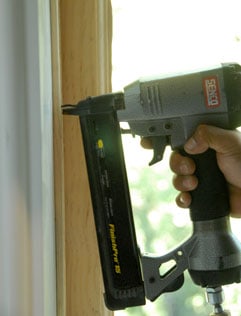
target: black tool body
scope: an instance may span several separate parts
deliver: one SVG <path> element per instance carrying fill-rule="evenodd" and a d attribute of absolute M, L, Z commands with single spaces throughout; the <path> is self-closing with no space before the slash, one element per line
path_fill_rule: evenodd
<path fill-rule="evenodd" d="M 191 192 L 192 202 L 190 209 L 190 216 L 193 223 L 193 233 L 190 238 L 170 252 L 160 256 L 144 254 L 139 254 L 136 240 L 121 140 L 121 131 L 118 122 L 128 122 L 132 134 L 151 138 L 154 154 L 150 165 L 161 161 L 165 147 L 168 145 L 186 155 L 183 149 L 185 143 L 199 124 L 208 124 L 227 129 L 234 129 L 241 125 L 241 67 L 237 64 L 224 64 L 216 67 L 190 73 L 164 76 L 157 78 L 137 81 L 126 87 L 123 92 L 86 99 L 75 106 L 63 106 L 64 114 L 78 115 L 80 119 L 89 178 L 105 291 L 106 306 L 114 310 L 145 304 L 145 297 L 152 301 L 165 292 L 177 291 L 184 282 L 183 271 L 188 270 L 194 282 L 203 287 L 215 287 L 241 281 L 241 245 L 231 231 L 229 219 L 229 194 L 226 182 L 217 164 L 216 153 L 211 149 L 200 155 L 191 156 L 196 165 L 196 172 L 199 182 L 197 189 Z M 160 266 L 170 261 L 176 263 L 164 275 L 160 275 Z"/>
<path fill-rule="evenodd" d="M 133 219 L 126 172 L 123 154 L 120 129 L 114 106 L 122 103 L 122 94 L 117 95 L 107 95 L 99 99 L 91 98 L 81 102 L 75 107 L 64 107 L 64 113 L 67 114 L 79 115 L 80 120 L 87 166 L 94 214 L 100 256 L 105 289 L 105 301 L 108 308 L 112 310 L 123 309 L 127 307 L 141 305 L 145 304 L 145 300 L 144 287 L 141 275 L 139 258 Z"/>
<path fill-rule="evenodd" d="M 240 244 L 231 231 L 229 220 L 230 205 L 229 204 L 229 195 L 227 183 L 217 164 L 216 153 L 214 150 L 210 149 L 204 153 L 199 155 L 189 156 L 195 161 L 196 167 L 196 175 L 198 178 L 198 185 L 196 189 L 191 192 L 192 200 L 190 207 L 190 216 L 193 223 L 193 237 L 197 237 L 197 243 L 193 249 L 189 254 L 189 261 L 188 270 L 194 282 L 203 287 L 210 287 L 240 282 L 241 276 L 241 249 Z"/>

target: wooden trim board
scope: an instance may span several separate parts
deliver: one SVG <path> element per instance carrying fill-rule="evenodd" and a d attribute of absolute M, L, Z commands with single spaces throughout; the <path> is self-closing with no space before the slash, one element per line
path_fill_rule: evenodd
<path fill-rule="evenodd" d="M 60 0 L 51 0 L 52 28 L 53 87 L 54 91 L 54 129 L 55 185 L 57 271 L 57 308 L 58 316 L 109 316 L 113 314 L 105 308 L 103 298 L 103 290 L 96 236 L 94 225 L 90 195 L 80 129 L 78 117 L 62 117 L 60 105 L 68 103 L 74 104 L 90 95 L 96 95 L 111 91 L 111 8 L 109 0 Z"/>

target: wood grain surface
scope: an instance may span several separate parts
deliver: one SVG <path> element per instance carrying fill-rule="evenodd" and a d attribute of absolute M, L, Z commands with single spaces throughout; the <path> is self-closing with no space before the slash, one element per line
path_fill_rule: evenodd
<path fill-rule="evenodd" d="M 111 91 L 111 6 L 108 0 L 99 1 L 95 0 L 51 0 L 52 26 L 54 106 L 54 119 L 55 189 L 57 274 L 58 316 L 109 316 L 113 314 L 105 308 L 103 298 L 103 289 L 94 223 L 86 167 L 79 122 L 78 117 L 62 117 L 60 104 L 74 104 L 90 95 L 96 95 Z"/>

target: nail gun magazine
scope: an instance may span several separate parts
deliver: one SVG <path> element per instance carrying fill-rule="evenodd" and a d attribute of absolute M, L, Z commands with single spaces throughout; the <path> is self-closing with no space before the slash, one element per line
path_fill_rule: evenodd
<path fill-rule="evenodd" d="M 183 146 L 199 124 L 208 124 L 227 129 L 234 129 L 241 125 L 241 66 L 235 63 L 228 63 L 195 71 L 140 79 L 125 87 L 123 92 L 91 97 L 81 101 L 76 105 L 63 105 L 63 114 L 79 116 L 84 146 L 101 264 L 105 290 L 104 297 L 106 306 L 113 311 L 146 304 L 146 299 L 154 301 L 163 293 L 175 291 L 182 287 L 184 280 L 184 271 L 187 270 L 195 284 L 207 289 L 211 304 L 222 306 L 218 299 L 222 285 L 239 283 L 241 279 L 241 244 L 231 231 L 229 217 L 229 200 L 226 182 L 217 165 L 215 152 L 210 149 L 205 153 L 192 157 L 197 167 L 196 172 L 199 182 L 198 188 L 191 192 L 192 202 L 190 209 L 190 217 L 194 231 L 186 241 L 167 254 L 158 253 L 154 255 L 143 254 L 139 248 L 136 236 L 131 202 L 121 138 L 122 133 L 129 133 L 150 139 L 153 147 L 153 156 L 150 165 L 161 162 L 165 148 L 169 146 L 185 155 Z M 160 275 L 160 266 L 172 260 L 176 264 L 164 274 Z M 120 129 L 120 122 L 127 122 L 130 127 L 126 130 Z"/>

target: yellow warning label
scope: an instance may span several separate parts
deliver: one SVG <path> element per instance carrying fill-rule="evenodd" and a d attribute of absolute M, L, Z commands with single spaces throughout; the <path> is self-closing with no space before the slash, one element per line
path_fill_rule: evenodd
<path fill-rule="evenodd" d="M 100 139 L 97 141 L 97 145 L 99 149 L 102 149 L 104 146 L 102 139 Z"/>

